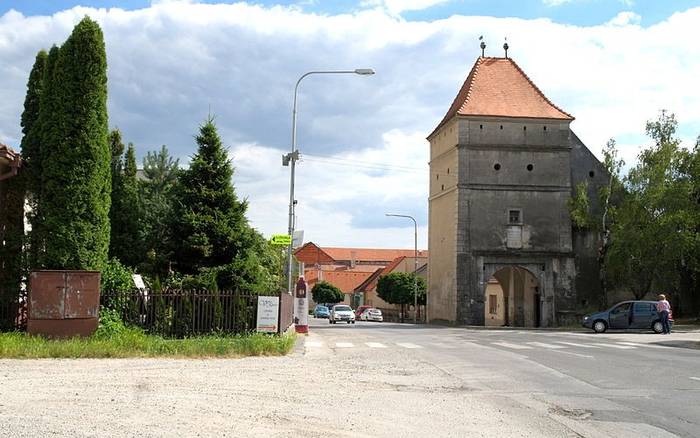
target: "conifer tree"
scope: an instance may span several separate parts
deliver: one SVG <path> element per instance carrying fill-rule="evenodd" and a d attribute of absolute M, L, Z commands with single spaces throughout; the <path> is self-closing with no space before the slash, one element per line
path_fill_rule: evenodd
<path fill-rule="evenodd" d="M 133 144 L 129 143 L 123 162 L 123 168 L 120 160 L 116 167 L 113 163 L 113 171 L 118 173 L 113 175 L 112 200 L 112 207 L 110 211 L 111 228 L 110 249 L 110 258 L 115 257 L 127 266 L 136 267 L 145 257 L 141 236 L 141 211 L 139 199 L 135 152 Z"/>
<path fill-rule="evenodd" d="M 56 269 L 99 269 L 107 260 L 110 233 L 109 218 L 111 183 L 107 120 L 107 65 L 103 34 L 97 23 L 86 16 L 75 28 L 61 49 L 52 49 L 49 54 L 44 94 L 46 103 L 40 110 L 42 130 L 42 228 L 52 231 L 45 234 L 44 267 Z"/>
<path fill-rule="evenodd" d="M 218 134 L 213 118 L 209 117 L 201 127 L 197 137 L 198 151 L 193 157 L 189 168 L 180 173 L 178 186 L 175 197 L 173 231 L 178 240 L 174 250 L 174 257 L 179 271 L 189 274 L 195 274 L 202 268 L 220 266 L 232 263 L 241 250 L 250 245 L 250 233 L 245 214 L 248 202 L 238 200 L 232 182 L 233 169 Z"/>

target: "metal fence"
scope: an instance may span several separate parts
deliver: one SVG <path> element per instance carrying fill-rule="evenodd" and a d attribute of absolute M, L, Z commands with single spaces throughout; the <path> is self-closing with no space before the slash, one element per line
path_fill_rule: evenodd
<path fill-rule="evenodd" d="M 27 291 L 8 291 L 0 290 L 0 331 L 5 331 L 26 330 L 27 320 Z"/>
<path fill-rule="evenodd" d="M 148 332 L 168 337 L 183 337 L 214 333 L 236 334 L 250 332 L 256 330 L 257 295 L 242 294 L 230 291 L 213 292 L 205 290 L 167 290 L 157 293 L 136 290 L 132 291 L 103 292 L 100 297 L 101 307 L 116 311 L 125 324 L 142 328 Z"/>

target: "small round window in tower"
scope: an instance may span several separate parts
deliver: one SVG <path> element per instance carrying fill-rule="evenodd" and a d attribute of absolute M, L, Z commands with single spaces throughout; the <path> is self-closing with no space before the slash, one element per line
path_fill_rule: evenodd
<path fill-rule="evenodd" d="M 523 130 L 526 131 L 527 127 L 525 126 L 523 126 Z"/>
<path fill-rule="evenodd" d="M 589 177 L 593 178 L 595 176 L 595 172 L 593 171 L 589 171 Z"/>
<path fill-rule="evenodd" d="M 503 129 L 503 125 L 500 125 L 500 129 L 502 130 Z"/>
<path fill-rule="evenodd" d="M 494 164 L 494 168 L 496 171 L 500 170 L 501 166 L 500 163 L 496 163 Z"/>
<path fill-rule="evenodd" d="M 480 129 L 483 129 L 483 125 L 480 125 Z"/>
<path fill-rule="evenodd" d="M 547 126 L 544 126 L 543 129 L 545 132 L 547 130 Z"/>
<path fill-rule="evenodd" d="M 526 167 L 528 171 L 532 171 L 534 167 L 532 164 L 528 164 L 527 167 Z"/>

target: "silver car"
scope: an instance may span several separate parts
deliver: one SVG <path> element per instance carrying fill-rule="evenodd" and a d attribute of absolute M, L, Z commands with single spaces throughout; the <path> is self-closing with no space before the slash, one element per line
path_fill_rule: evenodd
<path fill-rule="evenodd" d="M 365 321 L 372 321 L 383 322 L 383 317 L 382 312 L 378 309 L 374 308 L 370 308 L 363 311 L 360 316 L 360 320 Z"/>
<path fill-rule="evenodd" d="M 329 324 L 334 324 L 338 322 L 346 322 L 349 324 L 355 324 L 355 315 L 353 310 L 349 306 L 345 305 L 334 305 L 330 312 L 329 319 Z"/>

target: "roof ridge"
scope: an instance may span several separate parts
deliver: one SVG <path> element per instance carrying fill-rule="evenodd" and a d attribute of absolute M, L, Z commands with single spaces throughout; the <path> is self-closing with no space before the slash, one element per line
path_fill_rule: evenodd
<path fill-rule="evenodd" d="M 520 67 L 515 61 L 510 58 L 504 58 L 511 62 L 515 67 L 525 78 L 528 82 L 545 101 L 552 106 L 564 114 L 572 119 L 575 119 L 572 115 L 568 113 L 552 102 L 529 77 Z"/>

